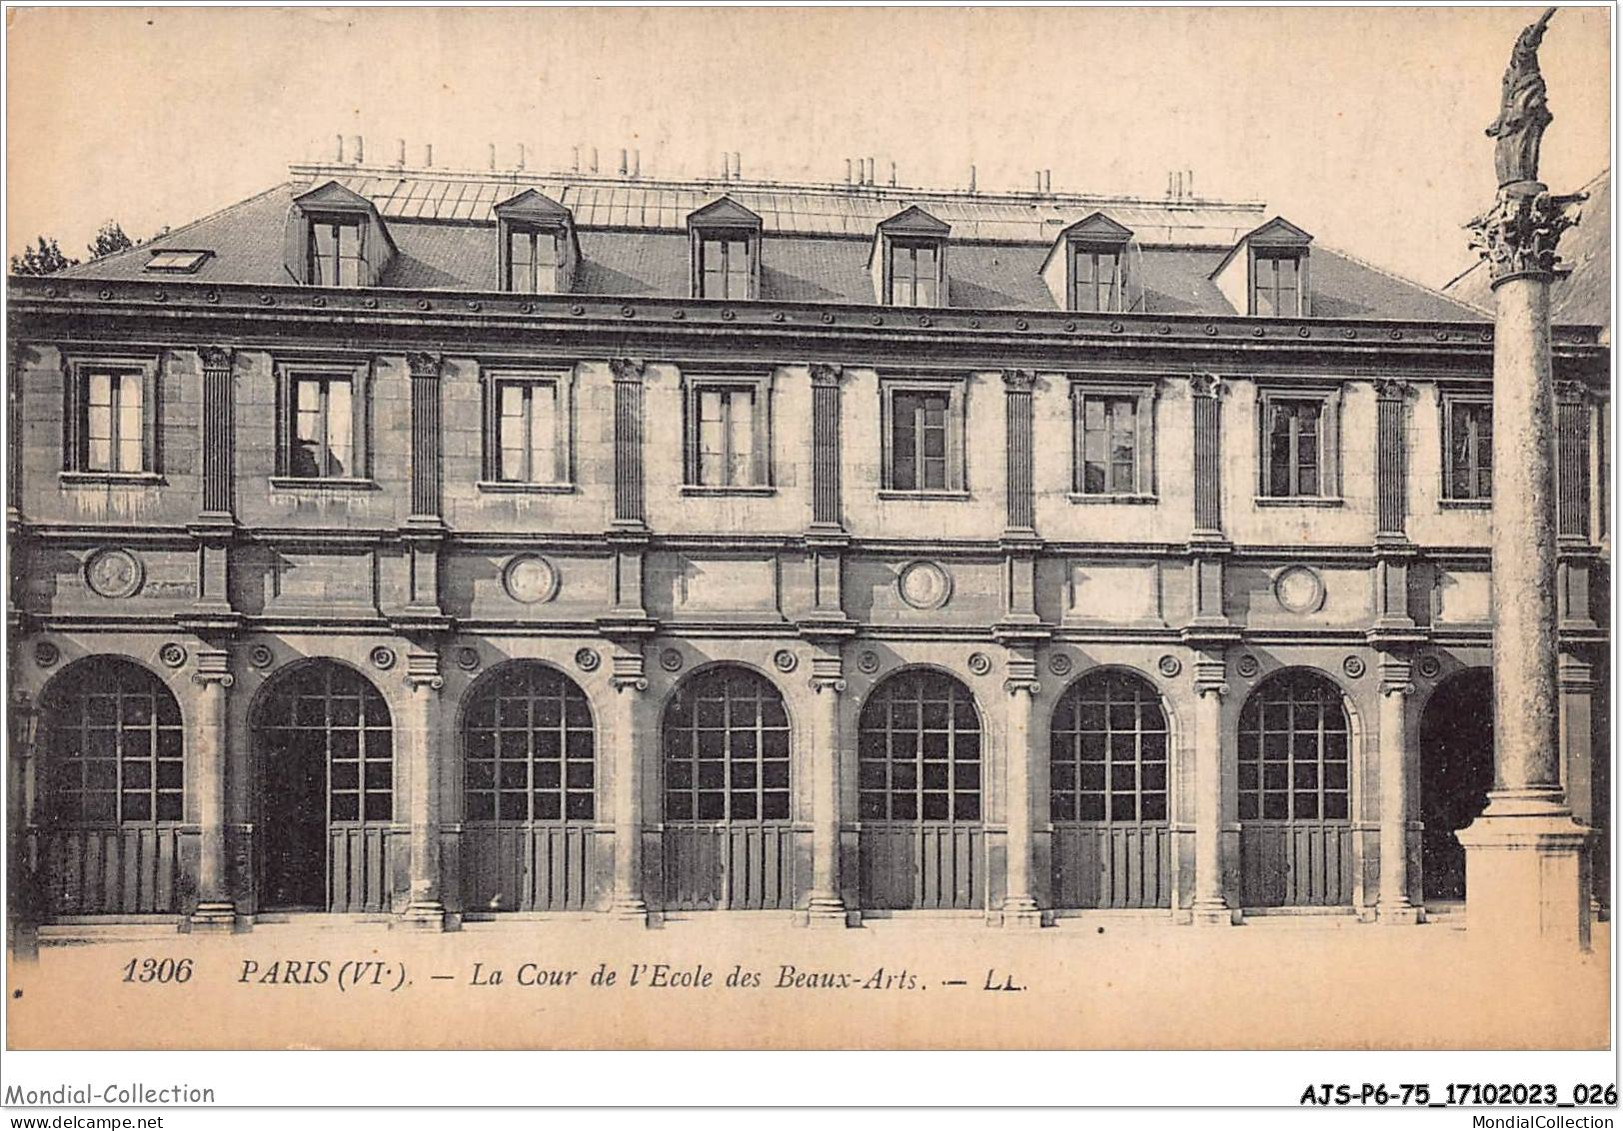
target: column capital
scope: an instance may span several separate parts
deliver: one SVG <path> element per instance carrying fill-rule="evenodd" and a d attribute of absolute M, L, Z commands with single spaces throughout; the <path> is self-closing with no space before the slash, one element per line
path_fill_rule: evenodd
<path fill-rule="evenodd" d="M 1396 378 L 1380 378 L 1372 382 L 1379 401 L 1400 402 L 1407 398 L 1413 386 L 1407 381 Z"/>
<path fill-rule="evenodd" d="M 440 660 L 437 652 L 413 651 L 407 653 L 404 681 L 409 690 L 416 691 L 426 689 L 437 691 L 442 690 L 444 682 L 440 670 Z"/>
<path fill-rule="evenodd" d="M 1590 398 L 1590 389 L 1584 382 L 1576 380 L 1563 380 L 1555 382 L 1555 392 L 1557 401 L 1562 404 L 1583 406 L 1588 403 Z"/>
<path fill-rule="evenodd" d="M 610 677 L 611 686 L 618 692 L 630 691 L 639 693 L 647 690 L 648 682 L 646 678 L 645 661 L 642 651 L 640 647 L 619 649 L 611 655 L 612 671 Z"/>
<path fill-rule="evenodd" d="M 1491 209 L 1467 223 L 1472 246 L 1488 264 L 1490 286 L 1495 288 L 1513 279 L 1531 278 L 1548 282 L 1554 277 L 1557 244 L 1563 232 L 1577 224 L 1578 218 L 1569 212 L 1570 207 L 1587 199 L 1587 194 L 1551 195 L 1543 184 L 1531 180 L 1502 185 Z"/>
<path fill-rule="evenodd" d="M 1561 690 L 1574 692 L 1593 691 L 1597 685 L 1593 677 L 1593 666 L 1587 659 L 1568 651 L 1563 651 L 1558 655 L 1557 670 L 1558 685 Z"/>
<path fill-rule="evenodd" d="M 1004 690 L 1013 697 L 1023 693 L 1027 694 L 1034 698 L 1041 690 L 1041 683 L 1036 678 L 1008 678 L 1004 684 Z"/>
<path fill-rule="evenodd" d="M 1416 688 L 1412 681 L 1412 663 L 1407 657 L 1388 653 L 1383 655 L 1378 664 L 1381 695 L 1397 694 L 1407 696 L 1415 693 Z"/>
<path fill-rule="evenodd" d="M 416 351 L 405 354 L 411 378 L 438 378 L 441 374 L 442 359 L 440 355 L 424 351 Z"/>
<path fill-rule="evenodd" d="M 1227 387 L 1218 375 L 1206 373 L 1190 373 L 1188 377 L 1191 394 L 1198 397 L 1218 398 L 1227 392 Z"/>
<path fill-rule="evenodd" d="M 1002 371 L 1002 377 L 1007 393 L 1029 393 L 1033 390 L 1036 378 L 1035 371 L 1030 369 L 1018 368 Z"/>
<path fill-rule="evenodd" d="M 199 358 L 205 372 L 229 371 L 232 367 L 234 352 L 230 347 L 205 346 L 198 349 Z"/>
<path fill-rule="evenodd" d="M 643 379 L 646 367 L 645 360 L 638 358 L 611 358 L 608 363 L 612 373 L 614 381 L 621 383 L 640 383 Z"/>
<path fill-rule="evenodd" d="M 234 685 L 234 676 L 230 670 L 231 653 L 223 649 L 204 649 L 197 650 L 196 657 L 197 669 L 191 677 L 193 682 L 200 686 L 215 684 L 228 688 Z"/>
<path fill-rule="evenodd" d="M 843 660 L 836 650 L 833 654 L 813 655 L 811 662 L 812 671 L 809 683 L 814 693 L 820 693 L 826 690 L 838 694 L 845 691 L 846 685 L 843 675 Z"/>
<path fill-rule="evenodd" d="M 838 387 L 843 377 L 843 366 L 837 363 L 811 363 L 809 367 L 811 381 L 814 386 L 827 387 Z"/>

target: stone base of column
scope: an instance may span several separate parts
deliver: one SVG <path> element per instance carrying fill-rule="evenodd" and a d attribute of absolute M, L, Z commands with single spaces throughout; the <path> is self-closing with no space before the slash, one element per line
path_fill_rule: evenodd
<path fill-rule="evenodd" d="M 1485 813 L 1456 836 L 1466 850 L 1467 882 L 1467 931 L 1473 942 L 1489 942 L 1498 947 L 1535 944 L 1587 951 L 1590 947 L 1590 831 L 1576 822 L 1555 793 L 1509 791 L 1491 794 Z"/>
<path fill-rule="evenodd" d="M 1003 927 L 1027 929 L 1041 928 L 1043 924 L 1041 911 L 1034 899 L 1030 897 L 1012 897 L 1005 900 L 1001 907 Z"/>
<path fill-rule="evenodd" d="M 237 929 L 236 909 L 232 903 L 221 901 L 205 901 L 198 904 L 189 918 L 188 931 L 193 934 L 210 933 L 230 934 Z"/>
<path fill-rule="evenodd" d="M 446 912 L 442 903 L 437 900 L 421 900 L 410 903 L 398 919 L 398 925 L 405 929 L 433 932 L 439 932 L 445 930 Z"/>
<path fill-rule="evenodd" d="M 842 900 L 837 896 L 812 896 L 808 901 L 806 926 L 817 928 L 835 928 L 844 929 L 848 924 L 848 915 Z"/>
<path fill-rule="evenodd" d="M 649 923 L 649 913 L 645 901 L 639 898 L 617 896 L 611 906 L 610 913 L 617 920 L 640 923 L 645 926 Z"/>
<path fill-rule="evenodd" d="M 1224 900 L 1219 899 L 1196 900 L 1191 909 L 1191 922 L 1197 925 L 1216 926 L 1230 926 L 1239 924 L 1241 920 L 1240 914 L 1228 906 Z"/>
<path fill-rule="evenodd" d="M 1417 925 L 1423 921 L 1423 909 L 1414 905 L 1405 896 L 1392 900 L 1383 898 L 1378 901 L 1376 911 L 1376 920 L 1379 924 L 1397 926 Z"/>

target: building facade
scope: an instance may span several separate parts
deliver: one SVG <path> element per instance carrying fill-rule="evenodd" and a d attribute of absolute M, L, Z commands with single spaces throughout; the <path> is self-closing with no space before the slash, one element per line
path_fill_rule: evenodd
<path fill-rule="evenodd" d="M 1104 908 L 1217 924 L 1289 908 L 1408 923 L 1463 895 L 1463 856 L 1452 834 L 1479 813 L 1491 780 L 1491 324 L 1476 310 L 1329 249 L 1259 204 L 902 189 L 871 182 L 807 185 L 326 165 L 294 166 L 288 183 L 138 248 L 45 278 L 10 278 L 10 860 L 21 913 L 42 924 L 144 919 L 239 930 L 272 913 L 353 915 L 437 928 L 480 917 L 769 911 L 819 924 L 933 912 L 1028 925 Z M 1593 326 L 1558 327 L 1562 757 L 1568 797 L 1582 823 L 1606 825 L 1607 349 Z"/>

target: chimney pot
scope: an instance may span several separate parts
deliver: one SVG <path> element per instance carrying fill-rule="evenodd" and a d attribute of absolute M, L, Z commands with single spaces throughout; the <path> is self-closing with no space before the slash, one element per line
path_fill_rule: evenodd
<path fill-rule="evenodd" d="M 628 162 L 628 150 L 622 147 L 620 153 L 619 176 L 624 177 L 629 173 Z"/>
<path fill-rule="evenodd" d="M 358 165 L 363 164 L 364 160 L 363 153 L 364 139 L 362 135 L 354 135 L 353 139 L 354 157 L 354 163 Z"/>
<path fill-rule="evenodd" d="M 496 167 L 496 147 L 494 143 L 488 143 L 488 166 L 490 170 L 494 171 Z"/>
<path fill-rule="evenodd" d="M 343 163 L 344 159 L 344 137 L 341 133 L 336 136 L 336 146 L 335 159 L 337 163 Z"/>
<path fill-rule="evenodd" d="M 875 160 L 872 156 L 867 159 L 867 184 L 871 185 L 875 184 Z"/>
<path fill-rule="evenodd" d="M 517 148 L 518 154 L 517 169 L 522 170 L 526 168 L 526 148 L 524 143 L 518 143 Z"/>
<path fill-rule="evenodd" d="M 425 168 L 433 168 L 433 147 L 432 143 L 425 143 L 423 163 Z"/>
<path fill-rule="evenodd" d="M 598 150 L 595 146 L 591 148 L 590 171 L 593 175 L 598 173 Z"/>
<path fill-rule="evenodd" d="M 580 145 L 572 146 L 572 170 L 577 173 L 580 171 Z"/>
<path fill-rule="evenodd" d="M 405 139 L 397 139 L 397 148 L 398 154 L 396 163 L 403 168 L 406 163 L 406 144 Z"/>
<path fill-rule="evenodd" d="M 740 152 L 734 151 L 732 155 L 734 174 L 734 180 L 742 180 L 741 161 Z"/>
<path fill-rule="evenodd" d="M 897 168 L 896 164 L 893 160 L 890 164 L 890 177 L 889 181 L 890 187 L 897 187 Z"/>
<path fill-rule="evenodd" d="M 640 148 L 633 150 L 633 177 L 640 177 Z"/>
<path fill-rule="evenodd" d="M 969 190 L 972 194 L 977 191 L 977 170 L 975 165 L 971 164 L 969 168 Z"/>

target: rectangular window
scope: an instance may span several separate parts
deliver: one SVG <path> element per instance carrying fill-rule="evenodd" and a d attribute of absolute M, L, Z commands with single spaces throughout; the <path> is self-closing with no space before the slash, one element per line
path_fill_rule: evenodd
<path fill-rule="evenodd" d="M 143 378 L 140 372 L 126 371 L 91 370 L 86 372 L 84 438 L 82 470 L 106 472 L 135 473 L 145 470 L 144 445 Z"/>
<path fill-rule="evenodd" d="M 1072 248 L 1072 310 L 1090 312 L 1120 311 L 1120 258 L 1117 252 L 1094 250 L 1079 246 Z"/>
<path fill-rule="evenodd" d="M 296 478 L 357 478 L 354 457 L 354 421 L 353 386 L 349 377 L 325 376 L 299 376 L 292 381 L 293 423 L 288 474 Z"/>
<path fill-rule="evenodd" d="M 750 242 L 747 236 L 741 235 L 707 236 L 700 240 L 699 297 L 713 299 L 752 299 L 753 272 L 750 255 Z"/>
<path fill-rule="evenodd" d="M 497 382 L 498 412 L 498 481 L 518 483 L 560 483 L 568 478 L 561 435 L 557 385 L 549 381 L 523 381 L 507 380 Z"/>
<path fill-rule="evenodd" d="M 1073 496 L 1107 498 L 1114 496 L 1147 498 L 1154 495 L 1153 450 L 1154 387 L 1130 385 L 1113 386 L 1076 382 L 1072 384 L 1073 412 Z"/>
<path fill-rule="evenodd" d="M 1273 399 L 1267 404 L 1267 494 L 1277 497 L 1318 496 L 1325 493 L 1322 489 L 1322 418 L 1325 406 L 1322 400 Z"/>
<path fill-rule="evenodd" d="M 933 306 L 938 305 L 939 255 L 937 247 L 932 243 L 912 243 L 892 242 L 890 248 L 891 284 L 890 301 L 895 306 Z"/>
<path fill-rule="evenodd" d="M 1448 398 L 1444 403 L 1447 462 L 1445 476 L 1445 498 L 1459 500 L 1489 500 L 1492 496 L 1492 407 L 1489 401 Z"/>
<path fill-rule="evenodd" d="M 771 487 L 769 378 L 728 380 L 712 378 L 689 379 L 687 383 L 687 437 L 686 484 L 691 487 L 723 489 L 762 489 Z"/>
<path fill-rule="evenodd" d="M 901 492 L 961 492 L 965 489 L 963 389 L 962 381 L 895 381 L 882 384 L 883 489 Z"/>
<path fill-rule="evenodd" d="M 63 473 L 102 476 L 149 476 L 157 473 L 157 363 L 152 359 L 68 358 L 64 386 Z"/>
<path fill-rule="evenodd" d="M 556 293 L 557 271 L 559 264 L 559 234 L 551 229 L 542 230 L 515 228 L 508 232 L 508 277 L 505 288 L 510 292 L 544 294 Z"/>
<path fill-rule="evenodd" d="M 316 218 L 311 221 L 309 251 L 311 285 L 351 287 L 364 285 L 367 281 L 362 221 L 358 220 Z"/>
<path fill-rule="evenodd" d="M 1296 316 L 1300 314 L 1300 259 L 1296 256 L 1269 256 L 1258 254 L 1254 260 L 1253 313 L 1258 316 Z"/>

